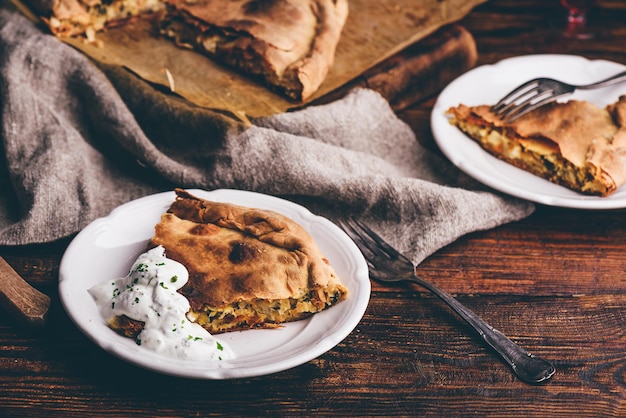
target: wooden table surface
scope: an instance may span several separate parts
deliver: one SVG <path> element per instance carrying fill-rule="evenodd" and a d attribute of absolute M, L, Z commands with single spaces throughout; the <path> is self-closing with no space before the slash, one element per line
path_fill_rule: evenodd
<path fill-rule="evenodd" d="M 90 342 L 72 323 L 60 305 L 57 288 L 59 261 L 69 241 L 25 247 L 1 247 L 0 254 L 30 283 L 53 298 L 47 327 L 34 331 L 16 325 L 5 313 L 0 316 L 0 416 L 86 416 L 90 415 L 155 416 L 261 415 L 282 416 L 338 415 L 467 416 L 626 416 L 626 210 L 587 211 L 538 206 L 536 212 L 525 220 L 463 237 L 430 257 L 418 268 L 421 275 L 434 281 L 532 353 L 554 361 L 558 371 L 551 381 L 541 385 L 529 385 L 518 380 L 482 341 L 440 301 L 417 287 L 385 287 L 374 283 L 370 304 L 360 324 L 343 342 L 325 354 L 301 366 L 269 376 L 225 381 L 197 381 L 170 377 L 143 370 L 111 356 Z M 557 0 L 491 0 L 477 8 L 460 23 L 472 33 L 477 43 L 480 64 L 492 63 L 507 57 L 536 53 L 565 53 L 626 63 L 626 2 L 619 0 L 598 1 L 589 18 L 595 37 L 589 40 L 572 40 L 560 36 L 565 14 Z M 434 97 L 401 113 L 424 143 L 432 144 L 428 121 Z"/>

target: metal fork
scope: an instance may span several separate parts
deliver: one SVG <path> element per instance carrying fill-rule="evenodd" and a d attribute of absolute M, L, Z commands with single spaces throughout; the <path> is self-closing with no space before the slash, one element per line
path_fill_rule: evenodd
<path fill-rule="evenodd" d="M 541 358 L 534 356 L 517 345 L 502 333 L 483 321 L 483 320 L 453 297 L 432 283 L 421 278 L 416 275 L 415 265 L 405 256 L 393 248 L 367 226 L 355 219 L 350 219 L 346 221 L 340 221 L 340 227 L 354 240 L 366 259 L 370 270 L 370 277 L 381 282 L 411 281 L 427 289 L 440 298 L 475 329 L 480 335 L 504 360 L 512 369 L 519 378 L 529 383 L 540 383 L 552 377 L 556 370 L 551 363 Z"/>
<path fill-rule="evenodd" d="M 531 111 L 555 100 L 560 97 L 573 93 L 576 89 L 591 89 L 609 86 L 626 80 L 626 71 L 595 83 L 584 85 L 575 85 L 548 78 L 537 78 L 529 81 L 521 85 L 513 90 L 492 107 L 493 112 L 506 122 L 511 122 L 517 119 Z"/>

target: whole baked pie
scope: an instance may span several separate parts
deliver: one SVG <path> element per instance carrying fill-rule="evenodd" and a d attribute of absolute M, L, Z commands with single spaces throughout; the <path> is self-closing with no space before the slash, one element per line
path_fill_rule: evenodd
<path fill-rule="evenodd" d="M 304 101 L 317 91 L 333 64 L 337 45 L 348 15 L 348 0 L 104 0 L 26 0 L 39 13 L 55 35 L 65 37 L 85 34 L 88 39 L 94 39 L 97 32 L 109 27 L 120 26 L 130 19 L 156 13 L 159 29 L 155 30 L 170 38 L 179 46 L 194 49 L 220 63 L 240 71 L 295 101 Z"/>
<path fill-rule="evenodd" d="M 182 0 L 168 0 L 168 14 L 161 24 L 163 33 L 173 39 L 178 45 L 194 49 L 222 63 L 240 70 L 263 81 L 268 85 L 296 101 L 306 100 L 316 91 L 324 80 L 333 63 L 337 44 L 348 15 L 348 0 L 200 0 L 196 1 Z"/>

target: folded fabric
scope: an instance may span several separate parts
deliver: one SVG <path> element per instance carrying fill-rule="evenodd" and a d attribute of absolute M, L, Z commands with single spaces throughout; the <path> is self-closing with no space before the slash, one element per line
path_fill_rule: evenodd
<path fill-rule="evenodd" d="M 46 242 L 70 236 L 98 217 L 106 215 L 116 206 L 141 196 L 178 187 L 211 189 L 230 188 L 249 190 L 275 195 L 303 204 L 314 212 L 334 220 L 348 216 L 360 217 L 398 249 L 410 255 L 417 264 L 438 249 L 468 232 L 490 228 L 530 215 L 534 205 L 489 191 L 457 170 L 448 161 L 420 146 L 409 126 L 396 117 L 386 101 L 374 91 L 360 89 L 335 102 L 251 121 L 251 127 L 216 111 L 196 107 L 173 95 L 164 93 L 120 67 L 98 67 L 85 56 L 35 27 L 32 23 L 12 11 L 0 10 L 0 136 L 4 156 L 0 165 L 0 245 L 16 245 Z"/>

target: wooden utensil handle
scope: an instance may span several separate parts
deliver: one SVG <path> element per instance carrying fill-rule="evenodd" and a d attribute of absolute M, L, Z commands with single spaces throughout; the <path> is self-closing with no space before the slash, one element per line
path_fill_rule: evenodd
<path fill-rule="evenodd" d="M 44 324 L 50 304 L 50 298 L 33 287 L 17 274 L 13 268 L 0 256 L 0 303 L 6 310 L 10 314 L 17 320 L 28 325 L 39 326 Z"/>
<path fill-rule="evenodd" d="M 349 91 L 357 87 L 365 87 L 376 91 L 388 100 L 394 110 L 399 111 L 439 91 L 459 75 L 475 66 L 478 56 L 476 44 L 472 35 L 464 28 L 456 24 L 452 24 L 443 28 L 385 60 L 364 73 L 345 85 L 315 100 L 311 104 L 321 104 L 328 103 L 342 97 Z"/>

